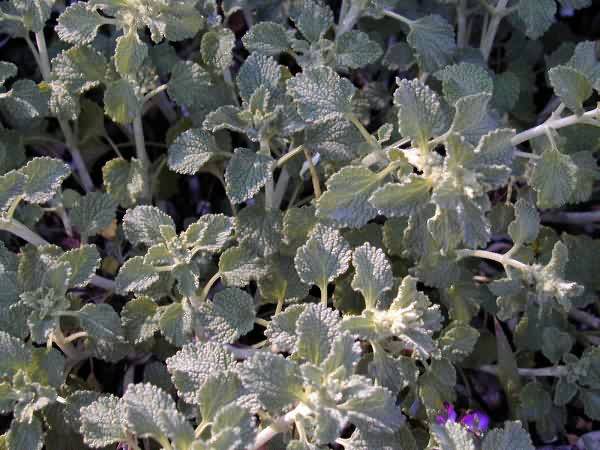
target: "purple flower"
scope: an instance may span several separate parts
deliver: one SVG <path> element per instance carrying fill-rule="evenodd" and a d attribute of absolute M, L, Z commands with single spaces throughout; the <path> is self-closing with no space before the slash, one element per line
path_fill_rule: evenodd
<path fill-rule="evenodd" d="M 125 443 L 119 443 L 116 449 L 117 450 L 129 450 L 129 448 L 127 444 Z"/>
<path fill-rule="evenodd" d="M 440 415 L 436 416 L 436 422 L 440 425 L 442 425 L 449 421 L 456 422 L 457 416 L 456 412 L 453 405 L 447 402 L 444 402 L 444 409 Z"/>
<path fill-rule="evenodd" d="M 476 411 L 471 411 L 466 414 L 461 418 L 460 423 L 471 432 L 479 434 L 480 433 L 485 433 L 488 429 L 490 420 L 488 416 L 484 413 L 480 411 L 474 410 Z"/>

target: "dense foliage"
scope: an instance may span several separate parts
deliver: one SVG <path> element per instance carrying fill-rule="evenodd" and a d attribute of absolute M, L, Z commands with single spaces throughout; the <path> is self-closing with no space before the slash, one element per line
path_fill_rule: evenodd
<path fill-rule="evenodd" d="M 595 428 L 600 422 L 600 320 L 598 306 L 600 244 L 594 222 L 599 222 L 596 153 L 600 146 L 600 60 L 580 17 L 594 17 L 593 0 L 222 0 L 10 0 L 1 2 L 0 115 L 0 411 L 3 416 L 0 449 L 21 450 L 107 448 L 189 450 L 278 449 L 528 450 L 543 444 L 572 444 L 581 449 L 600 448 Z"/>

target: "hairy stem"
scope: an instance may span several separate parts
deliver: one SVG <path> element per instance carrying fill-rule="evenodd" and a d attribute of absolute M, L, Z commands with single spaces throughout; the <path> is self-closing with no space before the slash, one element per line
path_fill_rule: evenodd
<path fill-rule="evenodd" d="M 306 405 L 300 404 L 298 406 L 280 418 L 276 420 L 269 426 L 258 433 L 255 440 L 253 448 L 254 450 L 258 450 L 272 439 L 278 434 L 287 431 L 295 421 L 298 415 L 307 415 L 311 413 L 311 410 Z"/>
<path fill-rule="evenodd" d="M 22 239 L 31 244 L 38 246 L 50 244 L 46 240 L 15 219 L 8 220 L 0 220 L 0 230 L 6 231 Z M 103 289 L 110 290 L 115 290 L 115 281 L 96 275 L 94 275 L 90 281 L 91 284 Z"/>
<path fill-rule="evenodd" d="M 511 141 L 512 146 L 516 146 L 522 143 L 543 135 L 547 132 L 548 129 L 559 129 L 588 121 L 591 119 L 597 119 L 600 114 L 600 108 L 596 108 L 586 112 L 581 116 L 573 115 L 558 119 L 552 119 L 542 124 L 522 132 L 513 137 Z"/>
<path fill-rule="evenodd" d="M 304 147 L 301 145 L 299 146 L 294 148 L 287 153 L 280 157 L 277 161 L 276 168 L 280 168 L 286 164 L 289 161 L 304 151 Z"/>
<path fill-rule="evenodd" d="M 467 0 L 459 0 L 456 10 L 457 18 L 457 44 L 459 48 L 463 48 L 467 46 L 469 40 L 467 24 L 468 13 L 467 12 Z"/>
<path fill-rule="evenodd" d="M 558 377 L 566 375 L 567 371 L 567 367 L 563 366 L 553 366 L 555 367 L 535 368 L 519 368 L 518 371 L 519 375 L 523 376 L 534 377 Z M 477 370 L 495 375 L 497 375 L 500 370 L 498 366 L 490 365 L 484 365 L 477 368 L 479 369 Z"/>
<path fill-rule="evenodd" d="M 541 219 L 543 223 L 555 223 L 577 225 L 585 225 L 597 222 L 600 222 L 600 210 L 593 210 L 595 211 L 579 212 L 566 212 L 562 211 L 556 212 L 549 212 L 542 215 Z"/>
<path fill-rule="evenodd" d="M 73 164 L 84 189 L 89 192 L 94 190 L 94 185 L 77 145 L 77 141 L 69 124 L 66 120 L 58 118 L 58 121 L 66 142 L 71 154 Z M 35 34 L 38 51 L 38 59 L 40 70 L 45 81 L 50 83 L 51 79 L 51 70 L 49 57 L 45 37 L 42 31 Z"/>
<path fill-rule="evenodd" d="M 308 150 L 303 148 L 304 153 L 309 169 L 313 186 L 315 199 L 317 199 L 321 196 L 322 190 L 321 192 L 320 182 L 319 178 L 318 173 L 312 161 L 312 157 L 308 151 Z"/>
<path fill-rule="evenodd" d="M 498 262 L 504 266 L 509 266 L 526 272 L 531 270 L 531 266 L 527 265 L 509 257 L 509 256 L 488 251 L 484 250 L 476 250 L 464 249 L 457 251 L 459 258 L 472 257 L 477 257 L 494 261 Z"/>
<path fill-rule="evenodd" d="M 142 167 L 143 189 L 144 189 L 142 202 L 151 202 L 152 197 L 151 186 L 150 187 L 151 181 L 149 176 L 150 162 L 147 154 L 144 136 L 141 110 L 136 116 L 133 122 L 133 126 L 136 154 L 137 158 L 140 162 Z"/>
<path fill-rule="evenodd" d="M 506 14 L 506 7 L 508 3 L 508 0 L 499 0 L 497 5 L 492 14 L 492 18 L 486 30 L 485 37 L 482 43 L 481 47 L 481 51 L 486 62 L 489 59 L 496 35 L 501 21 Z"/>

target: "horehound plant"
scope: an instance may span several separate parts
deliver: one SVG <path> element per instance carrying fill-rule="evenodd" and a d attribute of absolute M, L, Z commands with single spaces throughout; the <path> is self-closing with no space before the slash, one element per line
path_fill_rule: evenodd
<path fill-rule="evenodd" d="M 236 0 L 10 0 L 0 2 L 2 41 L 0 113 L 0 405 L 3 415 L 0 450 L 115 448 L 132 450 L 337 449 L 528 450 L 541 443 L 595 448 L 593 428 L 600 418 L 599 257 L 596 153 L 600 146 L 600 63 L 595 42 L 576 24 L 600 13 L 590 0 L 288 0 L 282 1 Z M 575 429 L 570 416 L 588 424 Z"/>

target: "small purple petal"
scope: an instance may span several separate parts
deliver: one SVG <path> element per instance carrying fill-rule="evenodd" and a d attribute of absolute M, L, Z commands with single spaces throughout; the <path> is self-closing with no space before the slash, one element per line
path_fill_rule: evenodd
<path fill-rule="evenodd" d="M 480 411 L 472 411 L 463 416 L 460 422 L 471 432 L 481 433 L 486 432 L 489 426 L 489 417 L 484 413 Z"/>
<path fill-rule="evenodd" d="M 456 422 L 457 414 L 455 410 L 453 405 L 447 402 L 444 402 L 444 411 L 440 415 L 436 416 L 436 422 L 441 425 L 445 424 L 447 421 Z"/>

